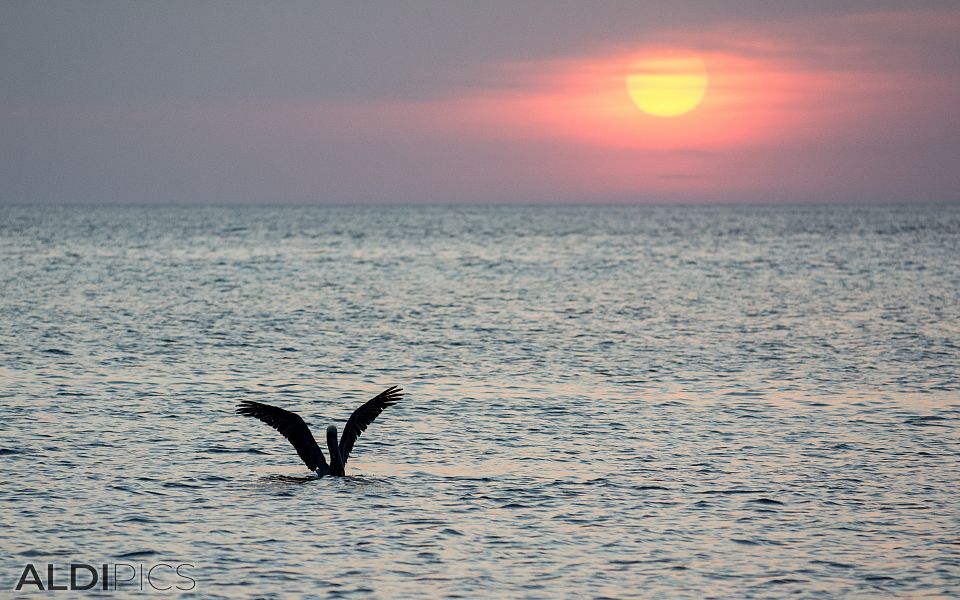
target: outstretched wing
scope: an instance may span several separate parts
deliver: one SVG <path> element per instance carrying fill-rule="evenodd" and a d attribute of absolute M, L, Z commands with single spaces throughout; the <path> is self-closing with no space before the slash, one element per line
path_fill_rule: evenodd
<path fill-rule="evenodd" d="M 350 453 L 357 439 L 361 434 L 387 407 L 392 406 L 402 399 L 402 389 L 396 386 L 392 386 L 355 410 L 345 426 L 339 443 L 339 447 L 343 463 L 346 464 Z"/>
<path fill-rule="evenodd" d="M 271 426 L 283 435 L 295 448 L 299 456 L 311 471 L 321 467 L 325 473 L 327 469 L 327 463 L 320 447 L 316 442 L 304 420 L 297 414 L 280 408 L 252 401 L 242 401 L 238 406 L 235 412 L 239 414 L 254 417 Z"/>

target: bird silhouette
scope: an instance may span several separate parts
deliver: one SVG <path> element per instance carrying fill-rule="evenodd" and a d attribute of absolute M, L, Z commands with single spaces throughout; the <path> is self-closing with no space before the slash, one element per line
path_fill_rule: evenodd
<path fill-rule="evenodd" d="M 328 425 L 326 433 L 327 445 L 331 458 L 329 465 L 322 451 L 304 420 L 296 413 L 277 407 L 253 401 L 243 401 L 238 404 L 235 413 L 256 418 L 271 426 L 283 435 L 294 447 L 306 466 L 320 477 L 327 475 L 344 477 L 346 463 L 357 439 L 377 417 L 388 407 L 394 405 L 403 398 L 402 391 L 399 387 L 393 385 L 355 410 L 348 420 L 344 428 L 342 437 L 337 440 L 337 428 L 333 425 Z"/>

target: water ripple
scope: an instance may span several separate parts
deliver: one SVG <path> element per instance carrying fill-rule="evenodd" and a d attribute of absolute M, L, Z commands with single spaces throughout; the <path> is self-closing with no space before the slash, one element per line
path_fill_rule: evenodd
<path fill-rule="evenodd" d="M 0 208 L 0 464 L 0 545 L 19 561 L 194 562 L 199 597 L 771 597 L 854 597 L 946 595 L 960 586 L 959 438 L 960 406 L 960 212 L 955 208 L 866 207 L 588 208 L 363 207 L 359 208 Z M 408 398 L 381 417 L 359 441 L 344 480 L 312 477 L 280 435 L 231 413 L 239 400 L 271 402 L 300 412 L 316 432 L 344 421 L 359 403 L 393 382 L 405 386 Z M 23 564 L 0 565 L 10 581 Z"/>

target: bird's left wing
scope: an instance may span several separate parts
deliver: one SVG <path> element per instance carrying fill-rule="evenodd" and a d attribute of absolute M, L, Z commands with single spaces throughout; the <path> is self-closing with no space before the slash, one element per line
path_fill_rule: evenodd
<path fill-rule="evenodd" d="M 402 389 L 396 386 L 392 386 L 355 410 L 345 426 L 339 443 L 339 447 L 343 463 L 346 464 L 349 455 L 357 439 L 361 434 L 387 407 L 392 406 L 402 399 Z"/>

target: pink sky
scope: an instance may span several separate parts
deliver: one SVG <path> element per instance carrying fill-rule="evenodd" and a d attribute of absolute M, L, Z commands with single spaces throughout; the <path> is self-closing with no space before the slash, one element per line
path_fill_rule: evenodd
<path fill-rule="evenodd" d="M 471 61 L 438 85 L 429 70 L 403 81 L 405 93 L 291 94 L 280 96 L 234 93 L 127 99 L 123 95 L 43 106 L 3 105 L 1 125 L 20 140 L 21 161 L 53 163 L 65 187 L 28 181 L 36 172 L 12 169 L 3 200 L 30 201 L 29 195 L 69 202 L 64 190 L 83 190 L 79 200 L 293 202 L 713 202 L 957 201 L 960 181 L 960 53 L 960 10 L 931 8 L 923 10 L 852 11 L 846 14 L 805 14 L 763 21 L 720 19 L 623 35 L 540 56 Z M 711 79 L 703 103 L 685 116 L 667 118 L 649 116 L 633 106 L 623 81 L 635 57 L 675 50 L 701 56 Z M 100 175 L 99 187 L 86 180 L 89 172 Z"/>

